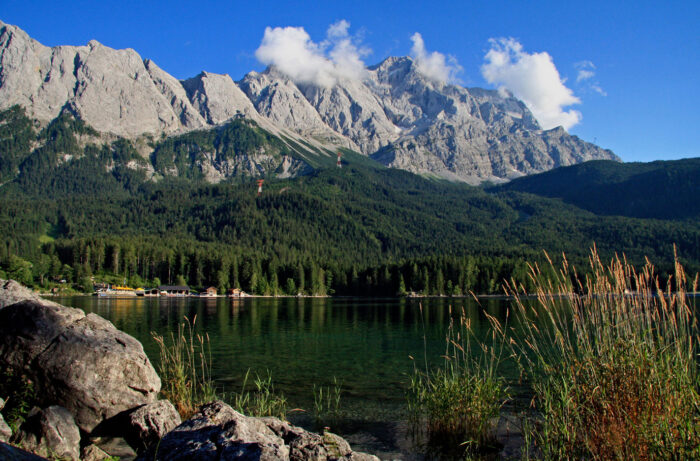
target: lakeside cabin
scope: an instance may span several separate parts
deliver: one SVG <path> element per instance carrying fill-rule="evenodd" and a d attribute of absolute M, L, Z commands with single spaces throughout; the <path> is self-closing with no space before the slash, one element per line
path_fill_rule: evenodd
<path fill-rule="evenodd" d="M 162 285 L 158 287 L 159 296 L 181 297 L 185 297 L 190 295 L 190 288 L 187 286 L 166 286 Z"/>
<path fill-rule="evenodd" d="M 217 295 L 217 288 L 213 287 L 209 287 L 198 296 L 203 297 L 216 297 Z"/>
<path fill-rule="evenodd" d="M 239 288 L 233 288 L 228 290 L 227 296 L 230 297 L 236 297 L 234 298 L 245 297 L 249 295 L 243 291 Z"/>

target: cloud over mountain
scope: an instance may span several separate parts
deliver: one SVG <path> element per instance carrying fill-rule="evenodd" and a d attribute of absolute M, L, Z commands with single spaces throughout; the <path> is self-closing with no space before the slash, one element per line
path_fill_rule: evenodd
<path fill-rule="evenodd" d="M 303 27 L 267 27 L 260 45 L 254 55 L 263 64 L 272 65 L 298 83 L 309 83 L 324 87 L 331 87 L 343 79 L 359 80 L 364 77 L 366 70 L 362 58 L 372 52 L 360 44 L 358 39 L 349 34 L 350 23 L 345 20 L 341 20 L 329 26 L 325 40 L 320 43 L 315 43 Z"/>
<path fill-rule="evenodd" d="M 490 39 L 491 46 L 485 57 L 485 62 L 481 68 L 482 76 L 491 84 L 498 85 L 500 89 L 507 89 L 524 102 L 544 129 L 550 129 L 560 125 L 568 129 L 581 121 L 581 113 L 575 110 L 563 110 L 567 106 L 580 103 L 580 99 L 573 94 L 572 90 L 566 87 L 551 57 L 547 52 L 533 53 L 524 52 L 522 45 L 513 38 Z"/>
<path fill-rule="evenodd" d="M 411 51 L 411 55 L 416 63 L 418 70 L 425 76 L 442 83 L 459 83 L 457 75 L 463 70 L 454 57 L 445 55 L 436 51 L 431 52 L 427 52 L 425 46 L 421 33 L 416 32 L 411 37 L 413 44 Z"/>

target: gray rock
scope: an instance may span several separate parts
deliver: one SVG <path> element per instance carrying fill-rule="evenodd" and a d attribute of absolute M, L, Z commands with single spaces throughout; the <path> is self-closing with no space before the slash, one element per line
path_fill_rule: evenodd
<path fill-rule="evenodd" d="M 63 459 L 80 460 L 80 433 L 73 417 L 67 409 L 59 406 L 51 406 L 43 410 L 37 410 L 30 412 L 25 422 L 21 425 L 18 435 L 18 445 L 38 455 L 49 457 L 58 457 Z"/>
<path fill-rule="evenodd" d="M 8 442 L 12 435 L 12 431 L 8 424 L 5 421 L 1 413 L 0 415 L 0 442 Z M 5 402 L 1 397 L 0 400 L 0 410 L 4 409 Z"/>
<path fill-rule="evenodd" d="M 424 76 L 410 58 L 390 58 L 367 70 L 364 81 L 341 80 L 335 86 L 323 87 L 307 84 L 296 84 L 272 67 L 261 73 L 251 72 L 239 83 L 260 113 L 275 123 L 288 127 L 305 136 L 313 136 L 329 128 L 347 142 L 335 142 L 358 150 L 389 166 L 414 172 L 435 174 L 449 179 L 478 183 L 486 180 L 499 181 L 592 159 L 618 159 L 611 152 L 570 136 L 562 129 L 544 131 L 522 102 L 502 92 L 474 88 L 469 89 L 437 82 Z"/>
<path fill-rule="evenodd" d="M 225 75 L 203 72 L 196 76 L 182 82 L 182 86 L 186 91 L 190 101 L 207 123 L 214 125 L 224 122 L 236 116 L 246 116 L 250 118 L 259 118 L 257 112 L 251 102 L 239 87 L 233 81 L 229 75 Z"/>
<path fill-rule="evenodd" d="M 248 459 L 253 460 L 364 460 L 379 460 L 374 456 L 353 452 L 345 440 L 336 435 L 328 433 L 321 435 L 309 432 L 276 418 L 261 418 L 247 417 L 237 412 L 223 402 L 218 401 L 205 405 L 189 420 L 184 422 L 163 437 L 157 448 L 153 447 L 139 456 L 138 460 L 183 460 L 187 459 L 218 460 Z"/>
<path fill-rule="evenodd" d="M 124 432 L 125 438 L 129 443 L 133 447 L 138 451 L 142 451 L 152 444 L 157 442 L 167 433 L 182 423 L 180 416 L 170 401 L 166 400 L 159 400 L 159 401 L 139 407 L 128 414 Z"/>
<path fill-rule="evenodd" d="M 196 119 L 181 118 L 182 112 L 176 101 L 168 100 L 159 87 L 160 82 L 153 80 L 142 59 L 133 49 L 114 50 L 93 40 L 86 46 L 62 46 L 49 48 L 32 39 L 23 30 L 0 22 L 0 108 L 6 108 L 16 104 L 24 106 L 33 117 L 43 121 L 53 120 L 65 107 L 97 130 L 125 136 L 134 136 L 146 133 L 156 134 L 181 130 L 185 123 L 193 122 L 191 127 L 197 127 Z"/>
<path fill-rule="evenodd" d="M 143 460 L 186 460 L 190 459 L 209 460 L 251 459 L 262 460 L 283 460 L 289 458 L 289 452 L 282 439 L 259 420 L 242 415 L 222 402 L 218 401 L 204 406 L 191 419 L 184 422 L 163 437 L 157 447 L 157 452 L 153 446 L 136 459 Z"/>
<path fill-rule="evenodd" d="M 46 458 L 38 456 L 29 452 L 16 447 L 5 443 L 0 441 L 0 460 L 7 461 L 46 461 Z"/>
<path fill-rule="evenodd" d="M 8 368 L 24 374 L 35 383 L 37 396 L 42 405 L 61 405 L 69 410 L 82 430 L 89 432 L 102 421 L 126 410 L 155 401 L 160 388 L 160 380 L 144 352 L 141 344 L 132 337 L 118 330 L 109 322 L 94 314 L 85 315 L 82 311 L 41 300 L 31 299 L 7 306 L 0 310 L 0 368 Z M 4 296 L 0 288 L 0 299 Z"/>
<path fill-rule="evenodd" d="M 134 460 L 137 454 L 125 439 L 121 437 L 89 437 L 89 445 L 93 445 L 103 452 L 112 457 L 123 460 Z M 94 453 L 99 455 L 99 451 Z"/>
<path fill-rule="evenodd" d="M 39 294 L 13 280 L 6 280 L 0 279 L 0 310 L 6 306 L 25 300 L 32 300 L 42 304 L 48 305 L 59 306 L 59 304 L 41 298 Z"/>
<path fill-rule="evenodd" d="M 83 448 L 81 452 L 81 461 L 101 461 L 110 459 L 112 457 L 107 453 L 94 444 L 90 444 Z"/>

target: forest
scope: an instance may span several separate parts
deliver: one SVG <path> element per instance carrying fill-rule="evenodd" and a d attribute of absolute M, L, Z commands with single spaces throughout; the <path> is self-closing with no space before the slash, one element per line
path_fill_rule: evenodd
<path fill-rule="evenodd" d="M 335 295 L 392 296 L 412 293 L 424 295 L 465 295 L 473 293 L 502 293 L 502 280 L 513 278 L 527 284 L 528 263 L 543 263 L 546 252 L 555 260 L 564 256 L 585 273 L 588 253 L 593 244 L 606 259 L 619 253 L 638 266 L 648 257 L 663 275 L 671 272 L 675 249 L 689 273 L 700 271 L 700 221 L 695 204 L 697 163 L 623 164 L 607 161 L 562 168 L 497 187 L 474 187 L 387 168 L 359 154 L 343 151 L 343 168 L 336 168 L 334 157 L 265 132 L 251 122 L 237 119 L 217 129 L 155 140 L 107 139 L 66 113 L 44 127 L 29 118 L 17 106 L 0 114 L 0 278 L 13 278 L 30 286 L 91 291 L 93 282 L 102 281 L 148 287 L 163 284 L 187 284 L 198 290 L 212 285 L 222 291 L 235 287 L 257 295 Z M 239 175 L 212 185 L 194 170 L 198 157 L 209 151 L 222 158 L 236 158 L 264 148 L 276 155 L 288 155 L 308 164 L 299 177 L 278 179 L 272 170 L 264 170 L 265 186 L 259 197 L 253 176 Z M 657 188 L 673 190 L 673 202 Z M 605 190 L 605 202 L 594 191 Z M 164 174 L 175 167 L 179 174 Z M 143 155 L 144 142 L 150 155 Z M 606 208 L 600 203 L 617 203 Z"/>

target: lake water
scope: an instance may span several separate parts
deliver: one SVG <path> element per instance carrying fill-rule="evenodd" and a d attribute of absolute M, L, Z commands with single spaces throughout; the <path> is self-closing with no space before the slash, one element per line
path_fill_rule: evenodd
<path fill-rule="evenodd" d="M 219 392 L 239 391 L 247 371 L 264 376 L 271 373 L 275 389 L 287 398 L 290 407 L 304 410 L 288 414 L 290 422 L 315 430 L 313 415 L 314 386 L 330 386 L 336 379 L 341 385 L 341 419 L 334 422 L 331 430 L 347 438 L 354 449 L 377 454 L 382 458 L 420 459 L 408 433 L 405 405 L 405 390 L 414 366 L 439 363 L 445 351 L 445 338 L 451 317 L 464 309 L 477 335 L 488 335 L 489 325 L 482 311 L 503 319 L 508 301 L 500 299 L 483 299 L 480 306 L 472 299 L 442 299 L 284 298 L 147 298 L 117 299 L 90 297 L 57 298 L 62 303 L 95 313 L 109 320 L 117 327 L 141 341 L 148 356 L 156 366 L 158 361 L 158 348 L 150 333 L 168 336 L 187 317 L 192 320 L 196 315 L 196 332 L 209 334 L 213 359 L 213 377 Z"/>

